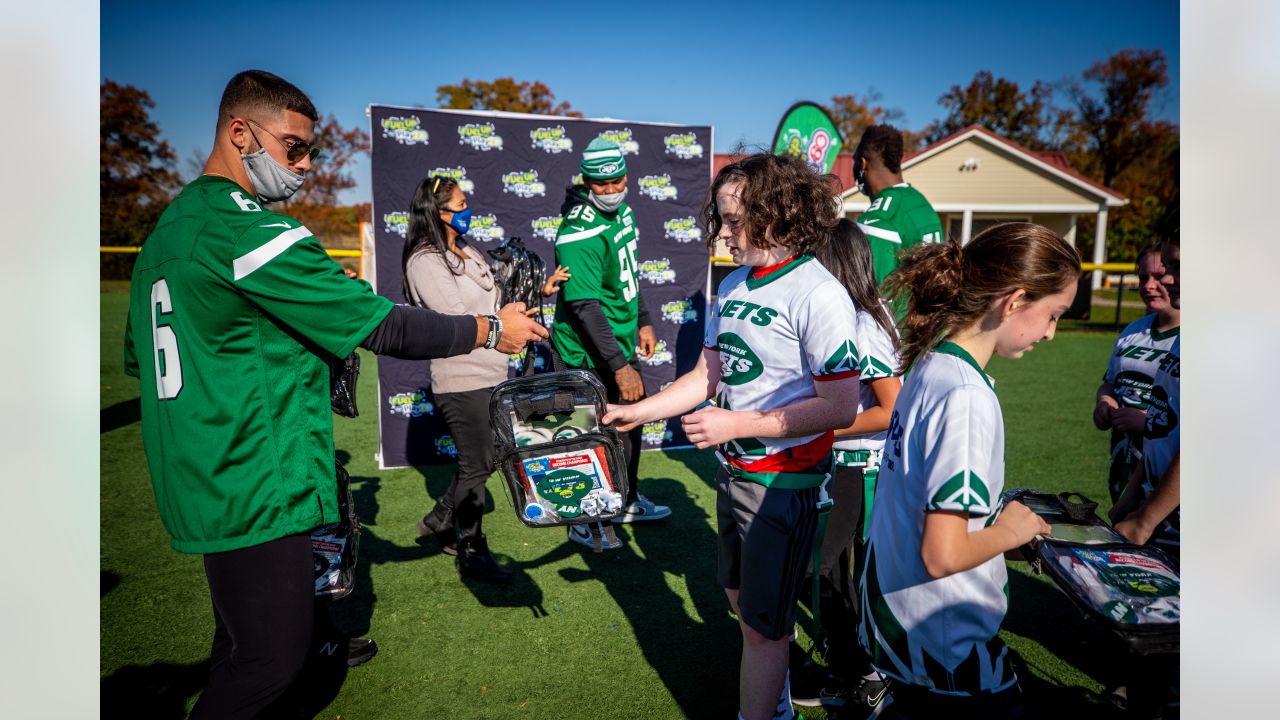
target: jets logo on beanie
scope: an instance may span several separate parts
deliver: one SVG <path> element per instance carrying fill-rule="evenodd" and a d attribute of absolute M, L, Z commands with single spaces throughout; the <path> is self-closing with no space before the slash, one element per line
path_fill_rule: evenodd
<path fill-rule="evenodd" d="M 595 138 L 586 148 L 580 165 L 580 169 L 584 177 L 595 180 L 609 180 L 624 176 L 627 172 L 626 163 L 620 146 L 615 142 L 601 138 Z"/>

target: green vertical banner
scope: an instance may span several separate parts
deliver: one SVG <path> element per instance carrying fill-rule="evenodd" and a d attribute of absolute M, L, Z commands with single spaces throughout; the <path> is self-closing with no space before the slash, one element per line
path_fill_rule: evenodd
<path fill-rule="evenodd" d="M 773 150 L 774 154 L 786 154 L 804 159 L 817 171 L 824 174 L 830 172 L 843 143 L 839 133 L 830 117 L 823 108 L 812 102 L 802 101 L 794 105 L 785 113 L 776 130 Z"/>

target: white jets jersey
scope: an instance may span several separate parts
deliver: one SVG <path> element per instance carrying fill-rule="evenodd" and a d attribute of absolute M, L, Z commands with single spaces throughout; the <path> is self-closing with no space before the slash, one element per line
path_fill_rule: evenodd
<path fill-rule="evenodd" d="M 1179 327 L 1162 332 L 1155 329 L 1156 314 L 1149 314 L 1129 324 L 1120 334 L 1115 345 L 1103 381 L 1113 385 L 1116 399 L 1124 407 L 1145 409 L 1156 372 L 1179 336 Z"/>
<path fill-rule="evenodd" d="M 816 396 L 816 382 L 857 376 L 859 372 L 855 308 L 845 289 L 821 264 L 806 254 L 771 268 L 742 267 L 732 273 L 720 284 L 715 311 L 707 324 L 704 346 L 718 351 L 721 363 L 717 405 L 730 410 L 773 410 Z M 802 472 L 825 460 L 831 449 L 833 432 L 821 434 L 787 438 L 741 438 L 720 446 L 731 465 L 748 473 Z"/>
<path fill-rule="evenodd" d="M 976 532 L 995 521 L 1004 487 L 1004 436 L 1001 410 L 990 380 L 968 353 L 955 344 L 943 342 L 909 371 L 893 412 L 870 519 L 868 553 L 861 584 L 862 622 L 858 633 L 876 668 L 897 680 L 945 693 L 966 695 L 1009 688 L 1016 679 L 998 632 L 1007 609 L 1007 576 L 1003 556 L 999 555 L 969 570 L 938 579 L 930 577 L 920 556 L 926 510 L 946 510 L 967 513 L 969 532 Z"/>
<path fill-rule="evenodd" d="M 1174 343 L 1160 365 L 1155 377 L 1147 410 L 1147 426 L 1143 444 L 1143 460 L 1145 464 L 1145 480 L 1142 486 L 1144 500 L 1149 499 L 1180 448 L 1180 338 L 1175 338 Z M 1180 546 L 1180 507 L 1172 512 L 1153 535 L 1153 540 L 1159 547 L 1178 553 Z"/>
<path fill-rule="evenodd" d="M 879 325 L 872 314 L 857 306 L 857 339 L 860 356 L 859 363 L 860 377 L 858 414 L 879 405 L 871 386 L 871 381 L 898 375 L 899 356 L 895 349 L 892 337 Z M 887 430 L 865 435 L 840 437 L 834 444 L 835 450 L 848 451 L 868 450 L 877 451 L 883 447 Z M 886 311 L 892 319 L 892 310 L 885 304 Z"/>

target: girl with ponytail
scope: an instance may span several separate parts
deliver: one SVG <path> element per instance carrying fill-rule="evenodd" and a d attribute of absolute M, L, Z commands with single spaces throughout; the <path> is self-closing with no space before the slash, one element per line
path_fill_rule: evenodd
<path fill-rule="evenodd" d="M 861 621 L 859 635 L 876 669 L 889 679 L 893 701 L 903 717 L 961 716 L 1016 717 L 1021 710 L 1018 686 L 1007 649 L 997 635 L 1007 609 L 1005 555 L 1051 528 L 1019 502 L 1000 503 L 1004 485 L 1004 427 L 999 403 L 984 368 L 995 353 L 1016 360 L 1040 341 L 1053 339 L 1057 319 L 1071 305 L 1080 273 L 1080 259 L 1075 249 L 1049 229 L 1029 223 L 1007 223 L 984 231 L 963 248 L 955 240 L 916 247 L 887 281 L 891 298 L 907 305 L 901 354 L 905 380 L 892 414 L 871 516 L 866 562 L 861 575 Z"/>

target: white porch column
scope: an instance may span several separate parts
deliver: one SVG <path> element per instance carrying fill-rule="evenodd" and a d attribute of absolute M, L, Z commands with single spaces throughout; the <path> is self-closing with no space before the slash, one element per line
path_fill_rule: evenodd
<path fill-rule="evenodd" d="M 1094 263 L 1101 264 L 1105 262 L 1106 254 L 1106 227 L 1108 212 L 1106 205 L 1101 204 L 1097 213 L 1097 220 L 1094 247 Z M 1096 290 L 1102 287 L 1103 272 L 1099 270 L 1093 273 L 1092 287 Z"/>
<path fill-rule="evenodd" d="M 1069 227 L 1064 239 L 1075 248 L 1077 245 L 1077 239 L 1078 219 L 1076 215 L 1071 215 Z"/>
<path fill-rule="evenodd" d="M 972 232 L 973 211 L 970 209 L 965 209 L 963 213 L 961 233 L 961 245 L 967 245 L 971 238 Z"/>

